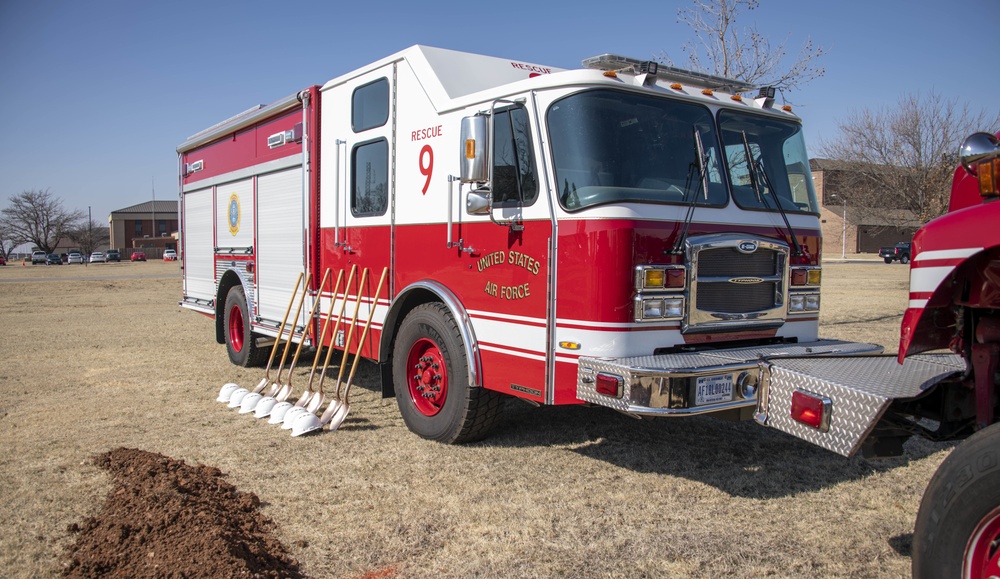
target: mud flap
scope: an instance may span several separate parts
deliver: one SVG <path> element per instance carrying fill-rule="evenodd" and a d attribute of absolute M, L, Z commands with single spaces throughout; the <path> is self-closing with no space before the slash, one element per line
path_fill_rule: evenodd
<path fill-rule="evenodd" d="M 847 457 L 855 454 L 893 400 L 917 398 L 943 380 L 965 371 L 966 365 L 961 357 L 953 354 L 931 354 L 910 357 L 900 366 L 895 356 L 832 357 L 822 358 L 775 358 L 760 361 L 760 387 L 755 421 L 782 431 Z M 815 428 L 792 419 L 792 397 L 797 391 L 823 399 L 828 403 L 828 421 L 823 428 Z"/>

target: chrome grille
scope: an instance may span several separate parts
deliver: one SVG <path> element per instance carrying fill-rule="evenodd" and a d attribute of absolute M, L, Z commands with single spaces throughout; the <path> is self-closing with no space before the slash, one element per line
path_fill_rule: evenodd
<path fill-rule="evenodd" d="M 687 252 L 691 270 L 688 310 L 684 326 L 685 332 L 734 331 L 764 326 L 773 327 L 783 322 L 786 314 L 787 275 L 789 250 L 787 245 L 775 240 L 731 234 L 695 236 L 688 241 Z"/>

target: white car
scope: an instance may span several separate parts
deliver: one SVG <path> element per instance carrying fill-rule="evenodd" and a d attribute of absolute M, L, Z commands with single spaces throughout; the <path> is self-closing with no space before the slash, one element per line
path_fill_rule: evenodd
<path fill-rule="evenodd" d="M 78 252 L 72 252 L 68 254 L 67 261 L 68 264 L 84 264 L 84 258 L 82 254 Z"/>
<path fill-rule="evenodd" d="M 163 261 L 177 261 L 177 255 L 176 251 L 171 249 L 166 249 L 163 254 Z"/>
<path fill-rule="evenodd" d="M 106 258 L 103 252 L 97 252 L 93 252 L 90 257 L 90 262 L 93 263 L 106 263 Z"/>

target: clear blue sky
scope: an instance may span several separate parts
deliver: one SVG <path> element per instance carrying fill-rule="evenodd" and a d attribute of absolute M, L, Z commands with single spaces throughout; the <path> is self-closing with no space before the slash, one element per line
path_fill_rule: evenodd
<path fill-rule="evenodd" d="M 689 2 L 601 1 L 548 2 L 515 0 L 500 2 L 319 2 L 110 1 L 0 0 L 0 208 L 22 190 L 48 188 L 70 208 L 93 209 L 94 219 L 103 223 L 111 211 L 151 199 L 154 182 L 157 199 L 177 199 L 176 146 L 194 133 L 257 104 L 267 103 L 417 43 L 568 68 L 577 68 L 583 58 L 609 52 L 650 59 L 665 51 L 682 63 L 681 47 L 692 35 L 677 19 L 677 8 Z M 902 94 L 933 90 L 989 112 L 1000 108 L 1000 0 L 908 0 L 761 0 L 761 6 L 743 18 L 795 53 L 806 38 L 829 49 L 825 76 L 789 96 L 806 124 L 810 156 L 817 156 L 823 141 L 836 137 L 837 123 L 858 107 L 878 108 L 894 104 Z"/>

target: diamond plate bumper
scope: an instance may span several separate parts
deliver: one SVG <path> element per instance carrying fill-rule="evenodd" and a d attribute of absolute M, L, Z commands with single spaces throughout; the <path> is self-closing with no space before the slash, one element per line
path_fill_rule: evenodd
<path fill-rule="evenodd" d="M 821 340 L 813 343 L 727 349 L 677 354 L 615 358 L 580 357 L 578 368 L 577 398 L 583 401 L 608 407 L 629 414 L 651 416 L 676 416 L 700 414 L 757 405 L 756 389 L 742 393 L 739 385 L 741 378 L 757 385 L 761 368 L 758 362 L 763 359 L 777 359 L 788 357 L 844 356 L 881 353 L 882 349 L 876 345 L 832 340 Z M 732 385 L 730 395 L 723 401 L 715 394 L 711 403 L 697 404 L 699 380 L 712 380 L 713 386 Z M 601 374 L 619 379 L 622 387 L 614 396 L 598 392 L 598 378 Z"/>
<path fill-rule="evenodd" d="M 844 456 L 851 456 L 859 450 L 863 442 L 893 400 L 915 398 L 945 379 L 964 372 L 966 367 L 962 357 L 951 354 L 913 356 L 899 366 L 896 356 L 768 359 L 760 362 L 760 386 L 755 419 L 760 423 L 793 435 Z M 822 431 L 795 421 L 791 417 L 792 395 L 799 390 L 827 398 L 830 402 L 829 429 Z"/>

